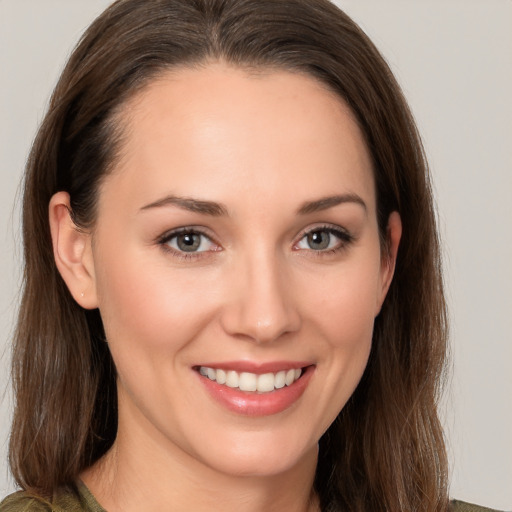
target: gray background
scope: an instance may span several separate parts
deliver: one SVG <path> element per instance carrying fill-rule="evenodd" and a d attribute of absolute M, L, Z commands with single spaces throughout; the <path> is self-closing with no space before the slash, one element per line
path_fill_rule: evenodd
<path fill-rule="evenodd" d="M 444 243 L 445 273 L 451 314 L 453 373 L 442 411 L 452 464 L 452 496 L 502 509 L 512 509 L 512 338 L 512 98 L 512 1 L 506 0 L 341 0 L 337 2 L 364 28 L 389 61 L 405 91 L 422 132 L 432 168 Z M 9 346 L 18 299 L 20 276 L 21 242 L 19 232 L 19 182 L 29 147 L 59 72 L 73 45 L 91 20 L 109 4 L 109 0 L 0 0 L 0 395 L 0 495 L 15 489 L 5 461 L 12 402 L 8 385 Z"/>

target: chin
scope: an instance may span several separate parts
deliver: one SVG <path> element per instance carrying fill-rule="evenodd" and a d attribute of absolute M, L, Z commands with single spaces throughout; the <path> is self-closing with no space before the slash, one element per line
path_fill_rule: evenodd
<path fill-rule="evenodd" d="M 203 460 L 212 470 L 226 475 L 251 478 L 273 477 L 290 472 L 305 465 L 316 467 L 318 448 L 317 443 L 307 445 L 297 440 L 290 442 L 292 436 L 288 436 L 288 442 L 278 439 L 261 439 L 261 435 L 259 439 L 232 440 L 225 449 L 219 444 L 217 445 L 217 449 L 209 452 Z"/>

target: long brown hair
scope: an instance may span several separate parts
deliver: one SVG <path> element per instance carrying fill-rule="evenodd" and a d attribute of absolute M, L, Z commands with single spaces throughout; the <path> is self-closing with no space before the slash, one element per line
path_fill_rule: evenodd
<path fill-rule="evenodd" d="M 75 303 L 58 273 L 53 258 L 47 211 L 51 196 L 62 189 L 70 193 L 73 218 L 78 227 L 93 227 L 98 186 L 114 164 L 124 138 L 118 114 L 128 98 L 159 74 L 174 66 L 193 66 L 220 59 L 234 66 L 281 69 L 309 74 L 321 81 L 347 102 L 359 122 L 373 160 L 381 238 L 385 245 L 387 218 L 394 209 L 401 214 L 403 229 L 395 276 L 381 312 L 375 322 L 372 351 L 365 374 L 352 397 L 320 441 L 320 452 L 315 485 L 323 511 L 442 511 L 447 509 L 447 463 L 437 408 L 446 352 L 446 317 L 435 216 L 426 160 L 413 118 L 396 81 L 381 55 L 360 28 L 346 15 L 327 0 L 120 0 L 107 9 L 88 29 L 72 55 L 53 94 L 49 110 L 38 133 L 26 169 L 23 209 L 23 234 L 25 257 L 24 289 L 14 344 L 13 373 L 16 402 L 10 445 L 10 464 L 19 486 L 45 497 L 61 486 L 73 486 L 80 472 L 101 457 L 115 441 L 117 422 L 116 375 L 98 311 L 85 311 Z"/>

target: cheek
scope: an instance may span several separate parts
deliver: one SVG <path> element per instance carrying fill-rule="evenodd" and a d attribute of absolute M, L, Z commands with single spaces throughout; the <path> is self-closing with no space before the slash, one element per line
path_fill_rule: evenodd
<path fill-rule="evenodd" d="M 376 304 L 380 283 L 378 258 L 373 258 L 365 262 L 361 261 L 356 265 L 351 265 L 342 270 L 337 269 L 336 274 L 329 279 L 322 279 L 323 287 L 314 289 L 310 297 L 309 317 L 314 320 L 311 323 L 312 329 L 309 334 L 314 339 L 320 336 L 325 348 L 324 357 L 321 362 L 324 377 L 322 399 L 326 419 L 325 428 L 333 421 L 357 387 L 366 367 L 371 348 Z"/>
<path fill-rule="evenodd" d="M 370 281 L 364 286 L 360 279 L 352 287 L 349 279 L 345 284 L 332 291 L 329 302 L 323 305 L 323 315 L 325 319 L 320 327 L 323 331 L 332 355 L 332 366 L 337 378 L 345 380 L 349 387 L 356 385 L 364 370 L 371 349 L 374 321 L 375 286 Z"/>
<path fill-rule="evenodd" d="M 365 290 L 359 288 L 358 294 L 352 293 L 346 280 L 344 285 L 333 286 L 321 298 L 311 294 L 308 301 L 311 307 L 304 317 L 302 338 L 307 346 L 308 353 L 317 361 L 317 369 L 311 388 L 313 392 L 308 398 L 306 410 L 316 412 L 312 417 L 311 442 L 316 442 L 323 435 L 345 406 L 357 387 L 366 368 L 372 344 L 372 337 L 374 320 L 373 309 L 368 307 L 368 298 L 371 294 L 371 285 Z"/>
<path fill-rule="evenodd" d="M 139 258 L 126 258 L 118 262 L 103 261 L 97 278 L 98 302 L 108 341 L 115 356 L 122 351 L 133 357 L 140 357 L 142 352 L 146 352 L 145 357 L 159 356 L 160 352 L 179 347 L 185 344 L 198 332 L 211 316 L 211 301 L 201 299 L 201 287 L 198 280 L 179 272 L 170 272 L 167 268 L 142 262 Z"/>
<path fill-rule="evenodd" d="M 319 285 L 312 290 L 309 302 L 309 316 L 318 318 L 318 322 L 326 330 L 325 334 L 332 343 L 339 346 L 346 345 L 348 349 L 353 344 L 357 345 L 363 341 L 371 338 L 380 288 L 379 261 L 375 259 L 366 262 L 362 261 L 343 269 L 334 271 L 331 276 L 319 280 Z"/>

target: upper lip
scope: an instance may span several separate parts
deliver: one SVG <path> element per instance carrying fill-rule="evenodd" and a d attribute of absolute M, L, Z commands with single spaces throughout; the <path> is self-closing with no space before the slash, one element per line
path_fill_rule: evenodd
<path fill-rule="evenodd" d="M 244 361 L 234 361 L 212 362 L 206 362 L 195 366 L 195 368 L 204 367 L 216 369 L 229 370 L 240 372 L 244 372 L 257 374 L 274 373 L 284 370 L 297 369 L 313 365 L 313 363 L 309 361 L 286 361 L 281 361 L 262 362 Z"/>

